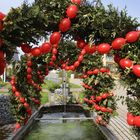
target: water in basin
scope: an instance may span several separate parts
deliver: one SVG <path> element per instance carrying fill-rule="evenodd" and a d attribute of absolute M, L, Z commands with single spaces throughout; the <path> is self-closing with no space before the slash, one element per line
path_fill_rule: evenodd
<path fill-rule="evenodd" d="M 97 129 L 96 125 L 94 125 L 92 121 L 72 120 L 40 120 L 40 121 L 35 123 L 30 132 L 25 138 L 24 140 L 106 140 L 103 134 Z M 44 114 L 42 118 L 53 118 L 72 117 L 70 118 L 77 117 L 86 117 L 82 114 L 76 113 L 65 113 L 67 114 L 59 113 L 54 113 L 52 114 Z"/>

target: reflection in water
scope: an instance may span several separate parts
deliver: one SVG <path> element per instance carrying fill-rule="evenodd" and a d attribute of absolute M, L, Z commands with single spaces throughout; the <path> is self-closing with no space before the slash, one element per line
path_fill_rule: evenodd
<path fill-rule="evenodd" d="M 64 123 L 63 124 L 63 120 L 42 120 L 41 121 L 35 124 L 34 126 L 34 130 L 31 131 L 25 139 L 26 140 L 105 140 L 104 136 L 101 133 L 91 121 L 86 121 L 72 120 L 68 120 Z M 46 118 L 56 118 L 63 117 L 63 114 L 61 113 L 55 113 L 53 114 L 48 114 L 43 116 L 43 119 Z M 67 113 L 65 117 L 84 117 L 84 115 L 77 113 Z"/>

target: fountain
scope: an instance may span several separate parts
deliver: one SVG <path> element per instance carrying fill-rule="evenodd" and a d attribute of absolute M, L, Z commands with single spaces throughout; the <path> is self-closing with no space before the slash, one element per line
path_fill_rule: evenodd
<path fill-rule="evenodd" d="M 39 110 L 34 113 L 26 125 L 19 130 L 16 134 L 14 134 L 10 140 L 59 140 L 57 139 L 64 140 L 94 140 L 104 140 L 108 139 L 112 140 L 116 140 L 116 139 L 112 134 L 111 132 L 106 131 L 105 127 L 103 127 L 105 134 L 94 122 L 94 117 L 90 111 L 84 110 L 82 106 L 74 104 L 68 105 L 67 102 L 68 91 L 66 89 L 66 72 L 67 71 L 63 70 L 62 83 L 63 103 L 58 105 L 51 105 L 41 106 Z"/>

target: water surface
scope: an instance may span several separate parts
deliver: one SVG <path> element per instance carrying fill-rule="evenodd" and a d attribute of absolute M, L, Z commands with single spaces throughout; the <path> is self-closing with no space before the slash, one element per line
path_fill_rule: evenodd
<path fill-rule="evenodd" d="M 102 134 L 93 123 L 94 122 L 88 121 L 70 120 L 65 121 L 59 120 L 44 120 L 36 123 L 31 131 L 28 135 L 24 140 L 105 140 L 104 136 Z M 65 117 L 84 117 L 84 115 L 77 113 L 68 113 L 64 115 L 63 113 L 54 113 L 52 114 L 46 114 L 42 117 L 45 118 L 59 118 L 64 116 Z"/>

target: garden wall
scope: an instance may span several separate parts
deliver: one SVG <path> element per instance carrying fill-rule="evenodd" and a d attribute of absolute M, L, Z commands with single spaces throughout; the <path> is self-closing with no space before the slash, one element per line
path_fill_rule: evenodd
<path fill-rule="evenodd" d="M 11 108 L 10 97 L 11 96 L 2 94 L 0 96 L 0 125 L 10 124 L 11 123 L 15 122 L 14 118 L 11 112 Z"/>

